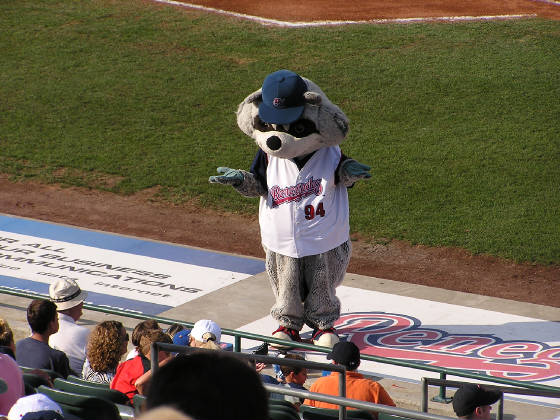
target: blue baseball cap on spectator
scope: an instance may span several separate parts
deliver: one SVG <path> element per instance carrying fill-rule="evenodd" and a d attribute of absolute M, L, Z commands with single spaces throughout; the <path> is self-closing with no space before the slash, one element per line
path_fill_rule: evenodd
<path fill-rule="evenodd" d="M 188 329 L 184 329 L 184 330 L 177 332 L 173 337 L 173 344 L 187 346 L 189 346 L 189 342 L 190 330 Z"/>
<path fill-rule="evenodd" d="M 304 93 L 308 90 L 307 85 L 303 79 L 297 74 L 288 70 L 280 70 L 268 75 L 263 82 L 262 91 L 262 102 L 259 106 L 259 116 L 264 122 L 278 124 L 289 124 L 299 119 L 304 110 L 305 104 Z"/>

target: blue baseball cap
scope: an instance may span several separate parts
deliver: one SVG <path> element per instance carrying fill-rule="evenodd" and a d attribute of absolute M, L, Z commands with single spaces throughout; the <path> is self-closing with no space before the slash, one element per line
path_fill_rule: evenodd
<path fill-rule="evenodd" d="M 307 85 L 303 79 L 297 74 L 288 70 L 280 70 L 268 75 L 263 82 L 262 91 L 262 102 L 259 106 L 259 117 L 264 121 L 268 123 L 281 124 L 289 124 L 297 120 L 303 112 L 305 104 L 304 93 L 308 90 Z"/>
<path fill-rule="evenodd" d="M 187 346 L 189 346 L 189 341 L 190 331 L 192 330 L 186 329 L 183 330 L 178 332 L 173 336 L 173 344 Z"/>

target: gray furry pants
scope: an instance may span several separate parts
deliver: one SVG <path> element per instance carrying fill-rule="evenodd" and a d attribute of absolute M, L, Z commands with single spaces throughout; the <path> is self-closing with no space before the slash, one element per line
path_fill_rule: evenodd
<path fill-rule="evenodd" d="M 349 240 L 325 253 L 298 258 L 289 257 L 276 253 L 265 248 L 266 256 L 266 268 L 276 300 L 271 310 L 271 315 L 280 325 L 300 331 L 305 323 L 311 328 L 326 329 L 331 328 L 340 315 L 340 302 L 336 295 L 336 288 L 342 283 L 351 255 L 351 243 Z"/>

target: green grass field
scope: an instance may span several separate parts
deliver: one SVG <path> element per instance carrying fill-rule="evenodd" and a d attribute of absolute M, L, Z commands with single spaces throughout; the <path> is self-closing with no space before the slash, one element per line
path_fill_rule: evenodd
<path fill-rule="evenodd" d="M 256 213 L 258 201 L 242 198 L 232 189 L 207 183 L 218 165 L 248 169 L 257 146 L 237 128 L 234 114 L 241 99 L 258 88 L 267 74 L 281 68 L 289 68 L 317 82 L 351 119 L 350 135 L 343 152 L 372 167 L 373 179 L 350 190 L 352 230 L 379 242 L 395 238 L 433 246 L 459 246 L 471 251 L 544 264 L 560 264 L 560 22 L 537 19 L 453 24 L 370 25 L 299 29 L 268 27 L 224 17 L 131 0 L 109 1 L 3 0 L 0 6 L 0 170 L 18 179 L 37 178 L 44 181 L 103 188 L 126 195 L 152 186 L 162 186 L 161 200 L 198 200 L 201 204 L 240 213 Z"/>

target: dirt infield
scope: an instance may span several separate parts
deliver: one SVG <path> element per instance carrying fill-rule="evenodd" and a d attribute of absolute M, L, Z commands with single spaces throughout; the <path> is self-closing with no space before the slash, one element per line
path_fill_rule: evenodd
<path fill-rule="evenodd" d="M 264 257 L 260 242 L 257 217 L 245 218 L 235 215 L 216 212 L 193 205 L 174 206 L 154 200 L 155 188 L 132 196 L 120 196 L 110 193 L 80 188 L 64 188 L 54 185 L 43 185 L 35 182 L 13 183 L 5 176 L 0 175 L 0 212 L 15 215 L 111 232 L 236 253 L 242 255 Z M 386 244 L 377 244 L 361 240 L 353 236 L 354 251 L 348 272 L 431 286 L 552 306 L 560 307 L 560 289 L 556 286 L 560 278 L 560 266 L 550 267 L 516 264 L 496 258 L 483 256 L 473 256 L 460 249 L 413 246 L 397 241 Z M 258 205 L 255 200 L 255 214 Z"/>
<path fill-rule="evenodd" d="M 446 0 L 396 0 L 392 1 L 376 0 L 307 0 L 303 1 L 285 0 L 277 0 L 273 2 L 254 0 L 194 0 L 182 2 L 238 13 L 270 19 L 293 22 L 332 21 L 342 21 L 347 20 L 358 21 L 380 19 L 452 17 L 463 16 L 491 16 L 532 14 L 545 18 L 560 20 L 560 2 L 552 0 L 511 0 L 507 1 L 493 0 L 452 1 Z"/>

